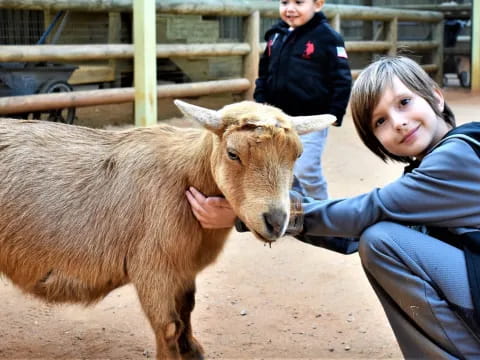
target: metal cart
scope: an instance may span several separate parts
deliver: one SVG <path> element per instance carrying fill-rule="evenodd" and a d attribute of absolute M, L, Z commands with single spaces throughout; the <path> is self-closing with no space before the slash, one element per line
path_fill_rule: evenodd
<path fill-rule="evenodd" d="M 33 64 L 27 63 L 0 63 L 0 97 L 37 94 L 41 94 L 65 92 L 70 92 L 74 89 L 66 82 L 77 66 L 72 65 L 45 63 L 37 63 Z M 73 124 L 75 117 L 76 108 L 64 108 L 32 113 L 9 115 L 13 117 L 37 119 Z"/>
<path fill-rule="evenodd" d="M 0 97 L 4 97 L 24 95 L 56 93 L 74 91 L 67 81 L 73 72 L 79 66 L 64 64 L 57 64 L 44 62 L 32 63 L 10 62 L 8 63 L 0 63 Z M 57 109 L 30 113 L 16 114 L 9 115 L 10 117 L 19 118 L 25 118 L 45 120 L 65 123 L 70 124 L 74 123 L 76 109 L 74 108 Z M 64 26 L 68 15 L 68 11 L 60 11 L 56 15 L 37 43 L 37 45 L 45 43 L 46 38 L 60 19 L 62 19 L 60 24 L 53 38 L 52 43 L 56 42 L 60 33 Z"/>

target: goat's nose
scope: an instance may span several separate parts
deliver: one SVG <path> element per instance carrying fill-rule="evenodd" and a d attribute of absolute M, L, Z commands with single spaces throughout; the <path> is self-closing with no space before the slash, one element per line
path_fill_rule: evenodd
<path fill-rule="evenodd" d="M 263 214 L 264 219 L 266 227 L 268 232 L 272 237 L 277 238 L 281 236 L 287 220 L 287 216 L 286 212 L 282 210 L 277 208 L 278 209 L 273 209 Z"/>

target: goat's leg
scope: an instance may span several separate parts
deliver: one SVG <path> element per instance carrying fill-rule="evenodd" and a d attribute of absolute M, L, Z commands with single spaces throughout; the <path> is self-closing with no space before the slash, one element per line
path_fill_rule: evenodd
<path fill-rule="evenodd" d="M 180 360 L 181 358 L 178 342 L 180 335 L 183 331 L 184 326 L 182 321 L 176 310 L 175 304 L 175 300 L 179 292 L 175 290 L 176 284 L 173 282 L 169 282 L 154 275 L 149 274 L 148 281 L 139 282 L 133 281 L 137 289 L 140 302 L 147 317 L 153 329 L 156 339 L 156 345 L 157 359 L 171 359 Z"/>
<path fill-rule="evenodd" d="M 177 311 L 184 325 L 183 330 L 178 340 L 180 352 L 183 359 L 203 359 L 203 349 L 199 342 L 193 337 L 191 322 L 191 314 L 195 305 L 195 284 L 193 281 L 191 287 L 187 288 L 177 299 Z"/>

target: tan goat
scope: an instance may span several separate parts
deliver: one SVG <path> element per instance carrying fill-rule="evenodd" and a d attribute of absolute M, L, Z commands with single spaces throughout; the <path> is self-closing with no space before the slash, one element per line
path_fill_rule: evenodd
<path fill-rule="evenodd" d="M 192 334 L 190 315 L 194 307 L 195 279 L 198 272 L 216 259 L 230 230 L 203 230 L 194 217 L 185 196 L 185 190 L 191 185 L 208 195 L 223 195 L 229 200 L 237 214 L 261 240 L 273 241 L 284 233 L 289 215 L 289 188 L 291 184 L 293 164 L 301 152 L 301 145 L 294 127 L 303 133 L 326 127 L 335 120 L 331 115 L 291 119 L 276 108 L 251 102 L 233 104 L 215 111 L 176 101 L 183 113 L 197 120 L 208 130 L 157 126 L 116 132 L 38 121 L 0 119 L 0 271 L 25 292 L 53 303 L 64 302 L 91 304 L 101 299 L 114 289 L 131 282 L 135 286 L 144 311 L 155 333 L 158 358 L 202 358 L 203 350 Z"/>

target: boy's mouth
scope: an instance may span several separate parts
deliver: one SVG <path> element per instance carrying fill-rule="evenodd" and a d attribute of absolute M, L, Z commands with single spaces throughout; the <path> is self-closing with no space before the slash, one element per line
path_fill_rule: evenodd
<path fill-rule="evenodd" d="M 402 139 L 400 143 L 402 144 L 410 142 L 414 138 L 417 131 L 420 127 L 420 125 L 418 125 L 418 126 L 408 132 Z"/>

